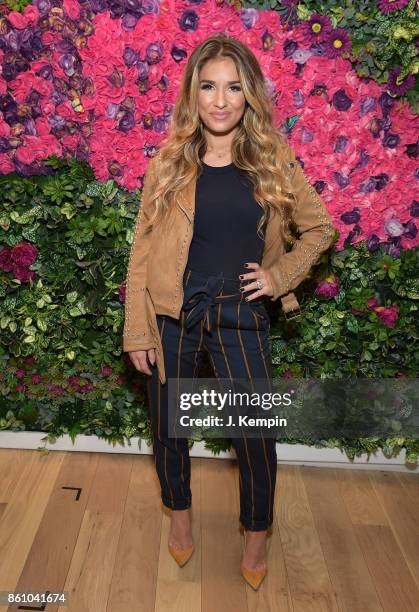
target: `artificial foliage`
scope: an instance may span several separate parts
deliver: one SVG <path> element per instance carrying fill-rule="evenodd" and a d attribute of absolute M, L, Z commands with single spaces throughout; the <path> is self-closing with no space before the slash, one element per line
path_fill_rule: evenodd
<path fill-rule="evenodd" d="M 51 442 L 67 432 L 74 440 L 79 433 L 96 435 L 113 443 L 128 443 L 133 435 L 152 443 L 144 375 L 138 373 L 122 349 L 126 267 L 141 190 L 129 192 L 113 181 L 97 182 L 88 164 L 71 159 L 65 162 L 53 156 L 45 160 L 48 174 L 24 178 L 14 173 L 0 178 L 0 189 L 2 193 L 0 265 L 0 391 L 2 398 L 0 409 L 0 429 L 14 431 L 44 431 Z M 302 309 L 301 318 L 285 321 L 278 303 L 269 303 L 274 376 L 286 378 L 374 378 L 415 377 L 418 369 L 417 332 L 418 250 L 396 250 L 390 237 L 387 243 L 363 242 L 324 254 L 312 274 L 297 290 Z M 409 462 L 417 462 L 419 441 L 395 436 L 387 439 L 329 440 L 295 439 L 283 441 L 341 448 L 351 457 L 380 448 L 390 455 L 405 447 Z M 194 438 L 203 440 L 214 453 L 230 448 L 232 440 L 201 437 Z"/>

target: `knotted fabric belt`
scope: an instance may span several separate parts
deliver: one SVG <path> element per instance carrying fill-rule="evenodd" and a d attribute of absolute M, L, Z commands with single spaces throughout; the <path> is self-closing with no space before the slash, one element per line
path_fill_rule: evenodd
<path fill-rule="evenodd" d="M 185 326 L 188 330 L 202 319 L 206 314 L 206 323 L 204 325 L 209 333 L 211 330 L 209 312 L 212 307 L 221 302 L 234 302 L 238 303 L 244 299 L 244 295 L 240 292 L 240 287 L 243 286 L 242 282 L 238 279 L 225 278 L 222 273 L 215 275 L 206 275 L 189 269 L 192 275 L 184 289 L 184 295 L 183 308 L 187 313 L 185 320 Z M 222 290 L 228 291 L 225 295 L 219 295 Z M 246 296 L 251 294 L 251 292 L 246 292 Z M 252 302 L 259 302 L 259 300 L 252 300 Z"/>

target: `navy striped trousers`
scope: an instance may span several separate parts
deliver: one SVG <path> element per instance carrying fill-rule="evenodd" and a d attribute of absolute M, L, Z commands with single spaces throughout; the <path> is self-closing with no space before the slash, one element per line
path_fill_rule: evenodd
<path fill-rule="evenodd" d="M 166 382 L 162 386 L 155 366 L 151 368 L 152 373 L 147 382 L 155 464 L 160 483 L 162 502 L 168 508 L 180 510 L 191 506 L 192 496 L 190 485 L 190 464 L 188 438 L 168 437 L 168 378 L 195 378 L 204 353 L 208 353 L 216 377 L 232 379 L 272 378 L 269 336 L 269 317 L 261 299 L 247 302 L 244 294 L 239 291 L 244 282 L 219 275 L 209 276 L 187 268 L 183 277 L 184 299 L 179 319 L 157 313 L 157 322 L 162 342 L 166 375 Z M 259 531 L 268 529 L 272 523 L 277 464 L 276 439 L 263 436 L 250 438 L 245 434 L 240 438 L 231 438 L 238 459 L 240 496 L 240 522 L 248 530 Z"/>

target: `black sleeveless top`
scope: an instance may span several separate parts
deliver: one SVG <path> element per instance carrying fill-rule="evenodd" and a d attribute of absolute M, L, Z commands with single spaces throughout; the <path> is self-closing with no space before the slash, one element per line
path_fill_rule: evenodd
<path fill-rule="evenodd" d="M 245 262 L 256 262 L 261 264 L 265 241 L 257 235 L 257 225 L 263 214 L 263 210 L 253 197 L 253 191 L 250 179 L 232 163 L 226 166 L 219 167 L 209 166 L 203 162 L 203 170 L 197 178 L 196 189 L 194 231 L 189 251 L 187 266 L 202 273 L 213 274 L 223 273 L 225 277 L 237 279 L 238 275 L 252 271 L 252 269 L 243 267 Z M 265 235 L 267 221 L 266 219 L 261 231 Z"/>

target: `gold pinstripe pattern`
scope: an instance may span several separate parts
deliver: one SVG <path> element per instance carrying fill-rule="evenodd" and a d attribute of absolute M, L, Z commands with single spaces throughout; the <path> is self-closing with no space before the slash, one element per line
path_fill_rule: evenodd
<path fill-rule="evenodd" d="M 252 529 L 254 526 L 254 512 L 255 508 L 254 497 L 254 476 L 250 461 L 246 436 L 243 430 L 243 437 L 245 445 L 247 461 L 248 461 L 249 469 L 251 473 L 251 484 L 252 506 Z M 250 373 L 245 353 L 241 335 L 240 330 L 240 319 L 241 301 L 237 303 L 237 328 L 238 336 L 242 352 L 242 354 L 246 367 L 250 380 L 251 378 Z"/>
<path fill-rule="evenodd" d="M 157 380 L 157 429 L 159 441 L 161 438 L 160 425 L 161 419 L 160 415 L 161 411 L 161 386 Z M 169 490 L 172 503 L 172 507 L 174 504 L 173 492 L 170 486 L 168 477 L 167 472 L 167 448 L 165 445 L 164 452 L 164 471 L 166 483 Z M 165 323 L 165 319 L 163 318 L 161 329 L 160 332 L 162 340 L 163 339 L 164 327 Z M 157 470 L 157 459 L 155 456 L 155 465 Z"/>
<path fill-rule="evenodd" d="M 226 353 L 220 331 L 221 325 L 221 312 L 222 302 L 218 303 L 217 323 L 217 327 L 219 343 L 221 348 L 224 359 L 228 372 L 229 377 L 232 381 L 232 375 L 231 370 Z M 252 509 L 252 528 L 254 525 L 254 511 L 255 507 L 254 498 L 254 476 L 250 461 L 246 437 L 243 431 L 243 436 L 246 452 L 246 456 L 250 474 L 251 474 L 251 487 Z M 215 367 L 212 357 L 211 358 L 215 374 L 219 377 L 219 375 Z M 237 327 L 239 324 L 239 318 L 237 318 Z M 240 303 L 238 303 L 239 308 Z"/>
<path fill-rule="evenodd" d="M 182 310 L 180 318 L 181 322 L 181 331 L 179 335 L 179 339 L 177 353 L 177 390 L 176 397 L 179 398 L 179 383 L 181 363 L 181 349 L 184 331 L 185 312 Z M 181 465 L 182 495 L 185 496 L 183 487 L 184 481 L 184 460 L 183 453 L 181 453 L 181 457 L 182 461 Z M 178 446 L 178 441 L 176 436 L 175 439 L 175 444 L 177 452 L 179 453 Z M 176 423 L 177 415 L 177 401 L 176 404 L 176 408 L 175 419 L 174 423 Z"/>
<path fill-rule="evenodd" d="M 264 365 L 266 376 L 269 381 L 269 377 L 270 378 L 268 366 L 267 366 L 265 353 L 261 343 L 260 332 L 259 320 L 253 310 L 252 314 L 257 324 L 257 336 L 260 349 Z"/>
<path fill-rule="evenodd" d="M 179 336 L 179 340 L 177 354 L 177 390 L 176 397 L 179 398 L 179 382 L 181 366 L 181 357 L 183 336 L 184 334 L 185 313 L 182 309 L 180 318 L 181 322 L 181 332 Z M 181 486 L 182 492 L 183 497 L 185 497 L 184 486 L 184 457 L 183 453 L 180 453 L 181 457 L 181 478 L 182 482 Z M 192 273 L 189 269 L 186 280 L 187 284 L 189 283 L 190 274 Z M 177 420 L 177 410 L 178 404 L 176 401 L 176 410 L 174 423 L 176 424 Z M 175 446 L 178 453 L 179 453 L 177 436 L 175 439 Z"/>
<path fill-rule="evenodd" d="M 157 421 L 158 426 L 157 431 L 158 429 L 158 436 L 160 440 L 161 438 L 160 423 L 161 418 L 160 415 L 160 385 L 158 385 L 158 400 Z M 165 324 L 165 320 L 163 317 L 161 329 L 160 330 L 161 338 L 163 339 L 164 330 Z"/>
<path fill-rule="evenodd" d="M 195 353 L 195 358 L 193 376 L 195 378 L 197 371 L 198 360 L 198 356 L 202 348 L 203 336 L 203 330 L 204 328 L 203 323 L 203 319 L 201 319 L 200 329 L 201 328 L 200 334 L 200 338 L 198 348 Z"/>
<path fill-rule="evenodd" d="M 272 522 L 272 506 L 271 502 L 272 496 L 272 486 L 271 473 L 267 456 L 266 446 L 264 437 L 261 432 L 261 437 L 263 444 L 264 454 L 267 471 L 268 475 L 269 489 L 269 496 L 270 502 L 269 517 L 268 522 Z M 262 356 L 265 369 L 266 376 L 269 382 L 269 374 L 266 362 L 264 351 L 261 343 L 260 334 L 259 319 L 252 310 L 252 314 L 255 320 L 257 327 L 257 336 L 261 354 Z M 253 390 L 253 383 L 252 388 Z"/>

